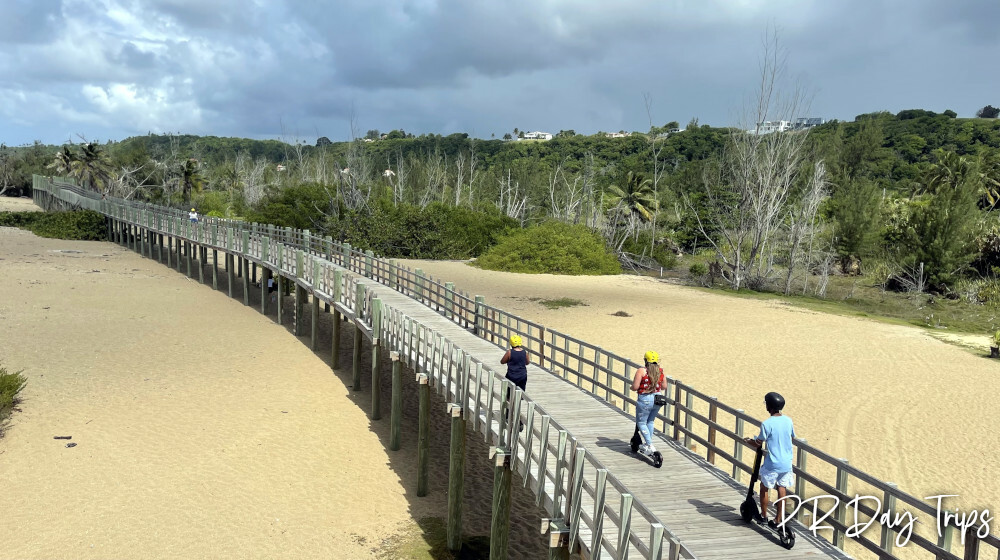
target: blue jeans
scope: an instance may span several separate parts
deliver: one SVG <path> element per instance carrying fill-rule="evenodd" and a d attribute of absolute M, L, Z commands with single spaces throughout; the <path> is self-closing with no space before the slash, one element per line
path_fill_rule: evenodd
<path fill-rule="evenodd" d="M 652 445 L 653 441 L 654 427 L 655 419 L 660 407 L 654 404 L 654 394 L 641 394 L 637 396 L 636 417 L 636 423 L 643 438 L 647 445 Z"/>

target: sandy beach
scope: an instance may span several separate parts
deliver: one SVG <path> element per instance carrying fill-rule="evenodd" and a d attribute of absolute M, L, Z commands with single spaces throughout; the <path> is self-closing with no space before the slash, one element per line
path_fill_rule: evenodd
<path fill-rule="evenodd" d="M 484 295 L 488 303 L 638 361 L 647 349 L 656 349 L 668 374 L 763 420 L 763 394 L 773 390 L 781 392 L 789 402 L 786 411 L 795 423 L 797 435 L 836 457 L 847 458 L 856 466 L 919 497 L 954 493 L 960 497 L 945 502 L 946 507 L 996 511 L 1000 506 L 1000 489 L 997 485 L 1000 411 L 992 399 L 1000 390 L 1000 363 L 933 337 L 920 329 L 804 310 L 777 302 L 738 298 L 634 276 L 590 277 L 515 274 L 479 270 L 461 262 L 401 261 L 472 294 Z M 581 306 L 550 310 L 531 298 L 554 299 L 565 297 L 582 300 Z M 929 530 L 933 531 L 933 518 L 923 520 Z M 612 315 L 624 310 L 630 317 Z M 866 489 L 852 484 L 852 492 Z"/>
<path fill-rule="evenodd" d="M 0 477 L 5 507 L 0 526 L 4 539 L 2 557 L 24 559 L 157 558 L 432 558 L 446 511 L 448 424 L 444 413 L 432 415 L 430 495 L 416 499 L 416 398 L 407 398 L 402 450 L 388 452 L 388 420 L 369 421 L 370 392 L 350 392 L 350 367 L 330 370 L 329 315 L 321 326 L 324 343 L 315 353 L 289 332 L 289 315 L 282 324 L 235 299 L 115 244 L 42 239 L 22 230 L 0 227 L 0 266 L 7 284 L 0 302 L 0 364 L 29 378 L 21 404 L 0 444 Z M 492 476 L 482 438 L 469 433 L 466 488 L 466 533 L 472 539 L 488 535 Z M 523 491 L 515 495 L 512 558 L 536 558 L 542 542 L 537 529 L 538 514 Z M 344 336 L 342 356 L 350 356 L 351 336 Z M 0 210 L 30 207 L 19 200 Z M 444 402 L 434 402 L 434 412 L 445 410 Z"/>

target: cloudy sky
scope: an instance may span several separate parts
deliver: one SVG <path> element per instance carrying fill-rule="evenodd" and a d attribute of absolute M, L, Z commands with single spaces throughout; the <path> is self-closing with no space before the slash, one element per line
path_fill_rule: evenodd
<path fill-rule="evenodd" d="M 37 139 L 50 144 L 78 138 L 115 140 L 151 131 L 312 141 L 321 135 L 336 140 L 350 137 L 352 114 L 356 131 L 402 129 L 416 134 L 466 132 L 485 139 L 517 128 L 555 132 L 569 128 L 581 133 L 649 128 L 643 94 L 650 93 L 654 124 L 698 118 L 702 124 L 731 125 L 758 75 L 762 40 L 767 28 L 777 28 L 787 56 L 787 75 L 812 93 L 810 116 L 849 119 L 862 112 L 923 108 L 969 116 L 986 104 L 1000 105 L 1000 31 L 1000 0 L 37 0 L 1 0 L 0 5 L 0 140 L 14 146 Z"/>

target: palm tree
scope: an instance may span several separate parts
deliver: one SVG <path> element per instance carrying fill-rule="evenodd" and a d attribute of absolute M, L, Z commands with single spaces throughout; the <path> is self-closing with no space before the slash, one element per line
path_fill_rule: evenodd
<path fill-rule="evenodd" d="M 111 164 L 108 156 L 95 141 L 80 146 L 79 154 L 74 153 L 69 146 L 64 146 L 62 150 L 56 153 L 54 160 L 46 168 L 54 169 L 57 173 L 77 179 L 81 185 L 95 191 L 103 191 L 109 181 Z"/>
<path fill-rule="evenodd" d="M 104 191 L 111 175 L 111 165 L 109 157 L 96 142 L 90 142 L 81 146 L 80 154 L 77 160 L 77 177 L 83 185 L 88 186 L 95 191 Z"/>
<path fill-rule="evenodd" d="M 189 204 L 192 191 L 200 192 L 202 188 L 203 179 L 198 168 L 198 160 L 193 158 L 188 158 L 180 167 L 178 171 L 178 181 L 182 191 L 185 205 Z"/>
<path fill-rule="evenodd" d="M 653 212 L 657 204 L 650 179 L 646 178 L 642 175 L 630 171 L 619 181 L 619 185 L 613 184 L 608 187 L 610 195 L 610 203 L 614 206 L 620 205 L 627 210 L 628 214 L 635 217 L 644 222 L 652 221 Z"/>

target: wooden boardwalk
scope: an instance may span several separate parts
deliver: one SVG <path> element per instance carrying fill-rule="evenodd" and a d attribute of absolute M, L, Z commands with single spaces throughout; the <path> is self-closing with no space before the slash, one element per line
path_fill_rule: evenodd
<path fill-rule="evenodd" d="M 694 556 L 702 560 L 744 558 L 751 559 L 849 557 L 822 539 L 815 539 L 799 525 L 797 529 L 798 539 L 793 550 L 785 550 L 768 533 L 745 524 L 739 516 L 739 507 L 747 489 L 739 485 L 724 472 L 659 433 L 657 446 L 664 456 L 664 464 L 660 470 L 630 452 L 629 441 L 633 433 L 634 419 L 556 375 L 531 365 L 526 394 L 571 435 L 578 445 L 585 448 L 670 530 Z M 419 321 L 483 363 L 498 364 L 504 349 L 482 339 L 426 306 L 377 282 L 365 279 L 357 279 L 388 305 Z M 620 498 L 620 492 L 608 496 L 608 503 L 616 503 Z M 541 428 L 536 420 L 533 430 L 537 439 Z M 495 422 L 491 429 L 495 437 L 499 433 Z M 632 525 L 641 534 L 649 529 Z M 594 502 L 584 500 L 584 510 Z M 613 542 L 618 536 L 613 532 L 610 537 Z"/>
<path fill-rule="evenodd" d="M 460 410 L 471 429 L 485 437 L 497 453 L 497 473 L 511 471 L 515 483 L 527 485 L 552 521 L 547 527 L 570 541 L 559 546 L 578 549 L 584 558 L 698 558 L 702 559 L 847 557 L 842 551 L 796 527 L 799 539 L 794 549 L 785 551 L 770 534 L 742 522 L 737 511 L 746 491 L 725 472 L 660 433 L 658 447 L 664 456 L 664 466 L 658 470 L 628 450 L 635 420 L 613 405 L 559 376 L 532 364 L 526 392 L 514 391 L 510 400 L 499 362 L 503 349 L 476 334 L 481 331 L 478 301 L 472 318 L 453 305 L 423 304 L 428 286 L 421 275 L 400 278 L 401 268 L 379 268 L 387 263 L 344 247 L 338 257 L 329 242 L 319 251 L 308 237 L 277 236 L 274 228 L 250 231 L 221 223 L 193 226 L 177 211 L 95 199 L 80 189 L 36 185 L 36 192 L 52 197 L 47 204 L 91 207 L 111 217 L 108 228 L 113 238 L 150 257 L 168 261 L 175 253 L 178 271 L 184 257 L 191 276 L 193 258 L 202 282 L 217 284 L 218 254 L 225 256 L 229 293 L 249 303 L 250 281 L 246 272 L 236 281 L 232 265 L 237 262 L 286 278 L 295 285 L 294 332 L 299 335 L 307 321 L 302 311 L 308 307 L 316 317 L 323 302 L 373 342 L 371 352 L 389 351 Z M 384 383 L 377 367 L 363 377 L 370 383 Z M 206 280 L 205 269 L 213 265 L 216 271 Z M 355 345 L 355 372 L 361 346 Z M 453 290 L 441 297 L 454 298 L 459 294 Z M 526 428 L 517 431 L 514 419 Z M 505 421 L 508 408 L 514 417 Z"/>

